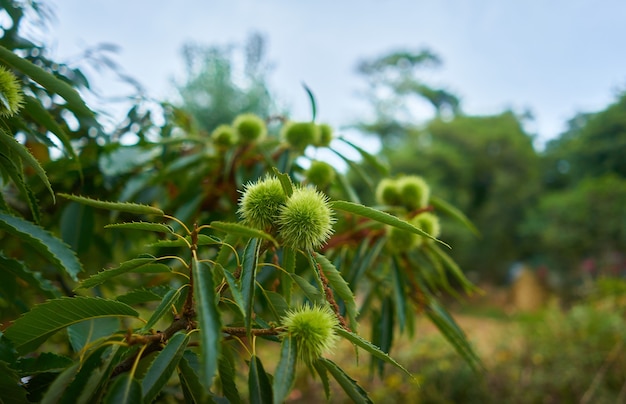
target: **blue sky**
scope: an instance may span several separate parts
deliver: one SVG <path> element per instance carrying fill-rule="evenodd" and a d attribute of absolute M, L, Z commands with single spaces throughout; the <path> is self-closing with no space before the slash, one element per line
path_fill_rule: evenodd
<path fill-rule="evenodd" d="M 128 74 L 136 78 L 156 97 L 174 97 L 172 79 L 183 74 L 181 47 L 187 41 L 210 44 L 242 42 L 252 30 L 265 34 L 269 41 L 269 58 L 275 65 L 271 78 L 271 86 L 284 102 L 292 105 L 293 119 L 309 119 L 308 102 L 300 84 L 303 80 L 313 89 L 318 99 L 320 120 L 340 126 L 366 115 L 367 109 L 356 93 L 364 83 L 354 72 L 356 62 L 363 57 L 372 57 L 394 49 L 428 47 L 440 55 L 444 63 L 441 69 L 423 76 L 429 83 L 441 85 L 459 95 L 465 112 L 471 114 L 493 114 L 509 108 L 519 111 L 530 108 L 536 120 L 526 128 L 546 140 L 563 131 L 565 122 L 577 112 L 598 110 L 612 102 L 617 92 L 626 89 L 626 54 L 623 50 L 623 40 L 626 36 L 626 1 L 552 0 L 480 0 L 471 2 L 459 0 L 419 1 L 381 0 L 322 0 L 314 2 L 267 0 L 194 1 L 114 0 L 105 1 L 65 0 L 53 3 L 57 18 L 51 30 L 55 57 L 70 57 L 86 47 L 105 42 L 118 44 L 122 49 L 115 59 Z M 101 88 L 115 88 L 103 76 L 95 82 Z"/>

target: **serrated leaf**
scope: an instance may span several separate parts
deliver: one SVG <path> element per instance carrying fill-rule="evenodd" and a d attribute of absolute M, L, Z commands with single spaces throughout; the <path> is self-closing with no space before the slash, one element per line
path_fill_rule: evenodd
<path fill-rule="evenodd" d="M 128 305 L 133 305 L 140 304 L 152 301 L 162 300 L 163 296 L 158 294 L 151 290 L 147 289 L 137 289 L 116 297 L 115 300 L 120 301 Z"/>
<path fill-rule="evenodd" d="M 450 246 L 444 242 L 435 238 L 434 237 L 413 225 L 397 217 L 382 211 L 359 204 L 345 201 L 333 201 L 331 204 L 333 208 L 339 210 L 368 218 L 377 222 L 385 224 L 407 231 L 411 232 L 436 241 L 450 248 Z"/>
<path fill-rule="evenodd" d="M 67 330 L 70 343 L 74 352 L 78 352 L 84 348 L 88 344 L 100 338 L 111 335 L 113 333 L 119 330 L 121 326 L 119 319 L 114 317 L 105 317 L 103 318 L 97 318 L 80 322 L 69 326 Z"/>
<path fill-rule="evenodd" d="M 357 326 L 356 318 L 358 314 L 354 295 L 348 284 L 335 267 L 326 257 L 320 254 L 315 254 L 314 257 L 316 261 L 320 266 L 330 285 L 335 292 L 344 302 L 350 326 L 354 330 L 356 330 Z"/>
<path fill-rule="evenodd" d="M 314 361 L 313 365 L 317 373 L 320 377 L 324 390 L 326 399 L 329 403 L 330 401 L 330 396 L 331 398 L 330 389 L 330 385 L 328 375 L 328 373 L 325 366 L 320 363 L 319 361 Z"/>
<path fill-rule="evenodd" d="M 249 241 L 244 250 L 242 274 L 240 280 L 245 312 L 244 322 L 248 334 L 249 334 L 252 326 L 252 318 L 256 280 L 257 263 L 259 252 L 260 244 L 258 239 L 254 238 Z"/>
<path fill-rule="evenodd" d="M 194 288 L 193 292 L 196 301 L 198 326 L 200 331 L 200 340 L 201 354 L 200 361 L 202 366 L 201 373 L 201 383 L 207 391 L 211 388 L 217 369 L 217 365 L 221 347 L 221 324 L 220 313 L 217 306 L 217 298 L 213 281 L 213 275 L 210 267 L 205 263 L 198 262 L 194 257 L 192 260 L 192 272 Z"/>
<path fill-rule="evenodd" d="M 130 307 L 120 302 L 98 298 L 84 297 L 69 298 L 65 297 L 60 299 L 51 300 L 33 307 L 30 312 L 26 313 L 5 330 L 5 335 L 13 344 L 18 353 L 22 355 L 35 349 L 56 332 L 70 325 L 93 318 L 112 317 L 138 317 L 138 313 Z"/>
<path fill-rule="evenodd" d="M 354 403 L 373 403 L 362 387 L 358 385 L 356 381 L 350 377 L 338 366 L 333 362 L 324 358 L 320 358 L 317 362 L 321 364 L 333 377 Z"/>
<path fill-rule="evenodd" d="M 167 382 L 180 361 L 189 341 L 189 337 L 186 333 L 179 332 L 169 339 L 165 347 L 156 357 L 150 366 L 142 381 L 143 402 L 148 403 L 152 402 Z"/>
<path fill-rule="evenodd" d="M 289 197 L 293 194 L 293 184 L 288 174 L 280 172 L 277 168 L 274 167 L 273 170 L 274 173 L 279 180 L 284 191 L 286 196 Z"/>
<path fill-rule="evenodd" d="M 223 354 L 219 357 L 218 367 L 222 390 L 225 397 L 233 404 L 238 404 L 242 402 L 235 381 L 237 373 L 234 366 L 234 361 L 232 353 L 232 350 L 225 347 Z"/>
<path fill-rule="evenodd" d="M 25 146 L 21 144 L 13 137 L 0 128 L 0 144 L 4 145 L 6 149 L 10 150 L 18 156 L 34 169 L 35 172 L 44 184 L 46 188 L 52 196 L 53 201 L 55 200 L 55 196 L 48 178 L 44 170 L 37 159 L 33 156 Z"/>
<path fill-rule="evenodd" d="M 117 378 L 109 389 L 107 394 L 104 399 L 104 404 L 136 404 L 142 402 L 142 393 L 141 384 L 129 374 L 122 374 Z"/>
<path fill-rule="evenodd" d="M 246 315 L 245 306 L 245 302 L 240 288 L 233 274 L 229 271 L 223 268 L 220 264 L 216 264 L 215 268 L 226 280 L 234 301 L 240 311 L 244 319 Z"/>
<path fill-rule="evenodd" d="M 255 355 L 251 355 L 248 381 L 249 393 L 249 402 L 252 404 L 267 404 L 273 402 L 272 395 L 272 387 L 267 374 L 264 369 L 260 359 Z"/>
<path fill-rule="evenodd" d="M 160 240 L 153 243 L 148 244 L 149 247 L 160 248 L 164 247 L 166 248 L 189 247 L 191 244 L 191 238 L 188 236 L 183 239 L 179 238 L 172 240 Z M 199 246 L 206 245 L 210 245 L 221 244 L 222 242 L 218 239 L 214 237 L 202 234 L 198 234 L 197 245 Z"/>
<path fill-rule="evenodd" d="M 444 200 L 437 197 L 431 196 L 429 201 L 437 211 L 440 211 L 444 213 L 458 221 L 468 228 L 469 230 L 477 236 L 480 236 L 480 233 L 473 223 L 469 219 L 469 218 L 458 209 Z"/>
<path fill-rule="evenodd" d="M 4 212 L 0 212 L 0 228 L 15 236 L 29 244 L 38 252 L 58 268 L 68 273 L 72 279 L 78 281 L 77 274 L 81 272 L 83 269 L 75 254 L 66 244 L 46 230 L 30 222 L 23 219 Z"/>
<path fill-rule="evenodd" d="M 170 290 L 162 299 L 160 303 L 157 307 L 153 312 L 150 318 L 146 324 L 142 327 L 141 331 L 145 332 L 153 328 L 156 323 L 166 314 L 172 312 L 172 307 L 178 299 L 181 293 L 181 289 L 177 289 L 175 290 Z"/>
<path fill-rule="evenodd" d="M 249 227 L 239 223 L 231 223 L 218 221 L 214 221 L 210 223 L 211 227 L 222 232 L 248 238 L 258 238 L 266 240 L 272 242 L 276 246 L 278 246 L 278 242 L 269 234 L 261 230 Z"/>
<path fill-rule="evenodd" d="M 19 56 L 2 46 L 0 46 L 0 60 L 19 71 L 23 73 L 33 80 L 37 82 L 49 91 L 57 94 L 67 101 L 67 106 L 74 112 L 87 117 L 94 117 L 94 113 L 88 108 L 76 90 L 66 83 L 40 67 L 25 59 Z"/>
<path fill-rule="evenodd" d="M 80 164 L 80 161 L 71 143 L 69 138 L 63 128 L 59 125 L 50 112 L 43 107 L 38 99 L 35 98 L 28 95 L 24 95 L 24 104 L 23 111 L 29 115 L 33 120 L 54 134 L 59 140 L 63 144 L 66 154 L 78 164 Z"/>
<path fill-rule="evenodd" d="M 190 362 L 191 358 L 197 359 L 192 351 L 188 350 L 184 352 L 184 353 L 178 364 L 179 377 L 187 402 L 190 402 L 200 404 L 211 401 L 207 398 L 207 392 L 200 383 L 200 379 L 196 371 Z"/>
<path fill-rule="evenodd" d="M 31 287 L 35 289 L 46 297 L 51 299 L 60 297 L 61 295 L 58 289 L 49 281 L 43 278 L 40 273 L 30 271 L 22 262 L 6 257 L 0 251 L 0 269 L 3 271 L 8 272 L 26 282 Z"/>
<path fill-rule="evenodd" d="M 378 347 L 369 342 L 358 335 L 343 329 L 339 328 L 335 330 L 337 334 L 347 340 L 360 347 L 371 354 L 375 357 L 382 360 L 387 363 L 392 365 L 406 373 L 408 376 L 412 377 L 412 375 L 401 365 Z"/>
<path fill-rule="evenodd" d="M 110 229 L 128 229 L 146 231 L 156 232 L 161 233 L 174 234 L 174 231 L 171 226 L 165 224 L 148 222 L 127 222 L 123 223 L 116 223 L 105 225 L 105 228 Z"/>
<path fill-rule="evenodd" d="M 304 293 L 307 298 L 314 303 L 325 304 L 325 299 L 321 293 L 319 289 L 314 286 L 308 281 L 300 276 L 296 274 L 291 274 L 291 277 Z"/>
<path fill-rule="evenodd" d="M 61 233 L 61 237 L 72 249 L 78 253 L 82 253 L 88 249 L 92 241 L 94 230 L 94 216 L 92 208 L 75 202 L 70 202 L 63 210 L 60 223 Z"/>
<path fill-rule="evenodd" d="M 28 204 L 30 210 L 33 217 L 33 221 L 38 224 L 40 223 L 40 213 L 39 204 L 35 195 L 24 177 L 23 170 L 20 159 L 11 159 L 6 155 L 0 152 L 0 167 L 4 169 L 20 192 Z M 8 211 L 8 207 L 3 209 Z"/>
<path fill-rule="evenodd" d="M 78 372 L 80 368 L 80 362 L 76 362 L 75 364 L 66 369 L 62 372 L 57 377 L 50 385 L 42 399 L 40 404 L 57 404 L 60 400 L 63 394 Z"/>
<path fill-rule="evenodd" d="M 439 329 L 442 334 L 461 356 L 463 357 L 473 370 L 478 371 L 483 369 L 483 365 L 471 346 L 464 332 L 447 312 L 435 299 L 431 298 L 428 303 L 426 313 L 435 326 Z"/>
<path fill-rule="evenodd" d="M 99 386 L 103 378 L 108 362 L 111 358 L 112 347 L 104 345 L 88 353 L 88 358 L 81 360 L 81 365 L 79 370 L 71 382 L 64 391 L 61 398 L 57 402 L 57 404 L 84 404 L 93 402 L 92 398 Z"/>
<path fill-rule="evenodd" d="M 284 337 L 281 346 L 280 358 L 274 375 L 273 384 L 273 400 L 274 404 L 280 404 L 285 402 L 291 390 L 295 380 L 296 371 L 297 354 L 296 343 L 294 339 L 290 337 Z"/>
<path fill-rule="evenodd" d="M 11 367 L 19 373 L 19 374 L 24 376 L 29 375 L 34 375 L 39 373 L 52 372 L 60 372 L 73 364 L 74 362 L 71 358 L 55 354 L 51 352 L 44 352 L 36 357 L 21 358 Z"/>
<path fill-rule="evenodd" d="M 101 271 L 84 280 L 78 285 L 76 289 L 84 289 L 93 287 L 101 284 L 112 278 L 129 272 L 140 271 L 142 268 L 155 263 L 157 259 L 153 257 L 149 258 L 137 258 L 121 263 L 118 267 Z M 163 264 L 155 264 L 155 267 L 152 272 L 170 272 L 170 268 Z"/>
<path fill-rule="evenodd" d="M 158 208 L 146 205 L 127 202 L 118 202 L 102 201 L 80 196 L 61 193 L 57 194 L 64 198 L 90 206 L 101 209 L 117 211 L 135 214 L 142 214 L 149 215 L 164 216 L 164 212 Z"/>
<path fill-rule="evenodd" d="M 27 391 L 21 384 L 20 377 L 15 372 L 15 371 L 9 368 L 7 363 L 0 361 L 0 373 L 3 377 L 0 377 L 0 402 L 4 402 L 2 397 L 11 399 L 10 403 L 21 404 L 25 404 L 29 403 L 26 395 Z M 5 402 L 9 403 L 9 401 Z"/>

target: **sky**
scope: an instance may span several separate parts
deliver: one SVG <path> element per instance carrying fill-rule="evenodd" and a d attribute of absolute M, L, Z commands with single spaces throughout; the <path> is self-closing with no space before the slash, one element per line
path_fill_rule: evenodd
<path fill-rule="evenodd" d="M 74 57 L 86 48 L 102 43 L 116 43 L 121 49 L 113 58 L 129 75 L 134 77 L 157 99 L 175 99 L 174 79 L 183 79 L 184 67 L 180 49 L 185 42 L 215 45 L 244 42 L 250 32 L 260 32 L 267 37 L 269 59 L 274 65 L 270 78 L 270 86 L 282 101 L 291 106 L 292 119 L 310 119 L 310 106 L 300 83 L 305 82 L 316 94 L 319 120 L 336 125 L 348 124 L 366 116 L 368 110 L 358 94 L 365 82 L 355 72 L 356 63 L 361 59 L 375 57 L 392 50 L 429 48 L 441 57 L 444 66 L 421 77 L 430 84 L 441 86 L 460 96 L 466 114 L 495 114 L 507 109 L 532 112 L 535 118 L 525 128 L 542 142 L 558 135 L 575 113 L 600 110 L 615 100 L 617 93 L 626 89 L 626 53 L 622 44 L 626 34 L 626 2 L 617 0 L 594 1 L 584 0 L 468 0 L 413 1 L 401 0 L 322 0 L 314 1 L 258 0 L 200 1 L 111 0 L 105 1 L 57 0 L 51 4 L 56 16 L 50 31 L 53 54 L 62 60 Z M 96 86 L 105 89 L 115 88 L 108 77 L 94 77 Z"/>

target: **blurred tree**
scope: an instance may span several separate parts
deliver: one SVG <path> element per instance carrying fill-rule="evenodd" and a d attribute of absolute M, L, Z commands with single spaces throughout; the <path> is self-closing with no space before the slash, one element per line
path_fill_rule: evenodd
<path fill-rule="evenodd" d="M 239 113 L 245 112 L 254 113 L 263 117 L 269 116 L 273 106 L 274 97 L 270 94 L 267 83 L 267 75 L 270 70 L 270 65 L 266 60 L 266 39 L 256 32 L 249 36 L 244 46 L 237 45 L 223 46 L 205 46 L 194 44 L 188 44 L 183 47 L 183 55 L 186 66 L 186 78 L 183 83 L 178 83 L 177 87 L 182 101 L 181 107 L 192 116 L 202 130 L 210 132 L 221 124 L 230 124 Z"/>
<path fill-rule="evenodd" d="M 424 101 L 433 108 L 436 116 L 452 116 L 460 111 L 459 100 L 455 95 L 442 88 L 433 87 L 425 83 L 419 77 L 419 73 L 425 68 L 437 68 L 442 64 L 438 55 L 427 49 L 416 51 L 403 50 L 389 53 L 376 58 L 363 60 L 357 65 L 357 72 L 365 78 L 368 86 L 366 96 L 373 106 L 376 119 L 372 122 L 358 125 L 360 129 L 366 132 L 375 134 L 385 139 L 384 146 L 390 146 L 392 142 L 401 140 L 415 123 L 415 112 L 412 107 L 415 101 Z"/>

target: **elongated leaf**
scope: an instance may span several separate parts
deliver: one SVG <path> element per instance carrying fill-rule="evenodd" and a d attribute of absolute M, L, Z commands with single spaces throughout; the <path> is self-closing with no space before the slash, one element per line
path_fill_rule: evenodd
<path fill-rule="evenodd" d="M 450 271 L 454 276 L 454 277 L 461 285 L 467 293 L 473 292 L 478 290 L 466 277 L 454 260 L 447 254 L 436 245 L 432 245 L 428 247 L 440 258 L 443 263 Z"/>
<path fill-rule="evenodd" d="M 291 274 L 291 277 L 304 293 L 309 300 L 314 303 L 325 304 L 325 299 L 319 289 L 312 285 L 310 282 L 296 274 Z"/>
<path fill-rule="evenodd" d="M 225 397 L 229 400 L 231 404 L 238 404 L 242 402 L 235 381 L 236 375 L 237 375 L 234 364 L 233 351 L 229 347 L 225 347 L 222 354 L 219 359 L 219 375 L 223 393 Z"/>
<path fill-rule="evenodd" d="M 252 314 L 253 310 L 256 279 L 257 263 L 260 244 L 259 239 L 254 238 L 249 241 L 244 250 L 243 264 L 241 279 L 241 288 L 245 306 L 244 305 L 245 312 L 244 323 L 249 334 L 252 326 Z"/>
<path fill-rule="evenodd" d="M 313 93 L 309 87 L 303 82 L 302 85 L 308 96 L 311 105 L 311 109 L 312 113 L 311 122 L 314 122 L 316 118 L 317 110 L 316 102 L 315 97 Z"/>
<path fill-rule="evenodd" d="M 74 352 L 78 352 L 84 348 L 88 344 L 98 339 L 112 334 L 120 329 L 121 325 L 119 319 L 115 317 L 103 317 L 82 321 L 76 324 L 70 325 L 67 330 L 70 343 Z"/>
<path fill-rule="evenodd" d="M 38 252 L 58 268 L 66 272 L 74 280 L 78 280 L 77 276 L 83 269 L 74 252 L 62 241 L 44 229 L 28 221 L 4 212 L 0 212 L 0 228 L 26 242 Z"/>
<path fill-rule="evenodd" d="M 143 326 L 141 331 L 145 332 L 153 328 L 156 323 L 166 314 L 172 312 L 172 307 L 178 299 L 181 293 L 181 289 L 177 289 L 175 290 L 170 290 L 163 298 L 160 303 L 157 307 L 153 312 L 150 318 L 147 323 Z"/>
<path fill-rule="evenodd" d="M 393 283 L 394 299 L 400 330 L 402 332 L 406 324 L 407 298 L 405 290 L 405 281 L 398 262 L 397 261 L 397 257 L 393 257 L 391 265 L 391 270 Z"/>
<path fill-rule="evenodd" d="M 0 46 L 0 60 L 12 67 L 20 71 L 44 87 L 49 91 L 56 93 L 65 99 L 69 108 L 76 113 L 88 117 L 94 117 L 93 112 L 87 107 L 77 91 L 68 84 L 31 62 L 15 54 L 4 47 Z"/>
<path fill-rule="evenodd" d="M 102 201 L 80 196 L 61 193 L 57 194 L 64 198 L 90 206 L 101 209 L 124 212 L 135 214 L 139 214 L 163 216 L 164 212 L 158 208 L 146 205 L 126 202 L 118 202 Z"/>
<path fill-rule="evenodd" d="M 44 108 L 38 100 L 28 95 L 24 95 L 24 110 L 32 119 L 55 135 L 60 140 L 64 147 L 66 155 L 75 160 L 77 164 L 80 164 L 76 153 L 64 129 L 59 125 L 50 112 Z"/>
<path fill-rule="evenodd" d="M 340 140 L 347 144 L 359 152 L 359 153 L 365 162 L 374 167 L 378 170 L 378 172 L 385 176 L 389 175 L 389 166 L 380 161 L 377 157 L 371 154 L 362 148 L 355 144 L 342 137 L 341 136 Z"/>
<path fill-rule="evenodd" d="M 372 403 L 372 402 L 368 395 L 362 387 L 357 384 L 357 382 L 350 377 L 338 366 L 333 362 L 325 358 L 321 358 L 317 360 L 319 363 L 328 370 L 328 371 L 339 384 L 353 402 L 358 403 Z"/>
<path fill-rule="evenodd" d="M 164 247 L 169 248 L 184 247 L 188 248 L 191 244 L 191 238 L 188 236 L 183 239 L 179 238 L 172 240 L 160 240 L 148 245 L 151 247 L 159 248 Z M 197 244 L 198 246 L 207 245 L 221 244 L 220 240 L 211 236 L 200 234 L 198 235 Z"/>
<path fill-rule="evenodd" d="M 17 155 L 30 166 L 32 167 L 37 175 L 45 185 L 47 190 L 49 191 L 54 202 L 55 196 L 52 187 L 44 170 L 38 161 L 28 150 L 25 146 L 21 144 L 12 136 L 7 133 L 2 129 L 0 129 L 0 145 L 4 145 L 4 147 Z"/>
<path fill-rule="evenodd" d="M 329 403 L 330 401 L 330 396 L 331 398 L 330 389 L 330 385 L 328 375 L 328 371 L 327 371 L 325 366 L 320 363 L 319 361 L 314 361 L 313 365 L 317 373 L 320 377 L 324 390 L 326 399 Z"/>
<path fill-rule="evenodd" d="M 246 316 L 245 303 L 241 290 L 233 274 L 229 271 L 223 268 L 220 264 L 216 264 L 214 268 L 222 274 L 226 280 L 232 295 L 234 301 L 241 313 L 243 318 Z"/>
<path fill-rule="evenodd" d="M 365 217 L 380 223 L 386 224 L 400 229 L 411 232 L 436 241 L 450 248 L 450 246 L 444 242 L 435 238 L 429 234 L 409 223 L 385 212 L 356 203 L 344 201 L 332 201 L 332 208 L 343 211 Z"/>
<path fill-rule="evenodd" d="M 351 183 L 343 173 L 337 173 L 337 185 L 341 188 L 344 195 L 352 202 L 356 203 L 360 203 L 360 199 Z"/>
<path fill-rule="evenodd" d="M 121 374 L 113 383 L 104 399 L 104 404 L 136 404 L 142 402 L 142 391 L 141 384 L 129 374 Z"/>
<path fill-rule="evenodd" d="M 165 297 L 159 294 L 152 290 L 141 288 L 116 297 L 115 300 L 122 302 L 129 305 L 134 305 L 148 302 L 153 301 L 161 300 Z"/>
<path fill-rule="evenodd" d="M 230 223 L 218 221 L 214 221 L 209 225 L 215 229 L 224 232 L 228 234 L 233 234 L 241 237 L 252 238 L 258 238 L 270 241 L 276 246 L 278 246 L 278 242 L 269 234 L 261 230 L 256 229 L 237 223 Z"/>
<path fill-rule="evenodd" d="M 81 366 L 74 378 L 64 391 L 62 397 L 56 402 L 59 404 L 79 404 L 92 403 L 91 399 L 98 387 L 102 378 L 103 374 L 106 370 L 107 358 L 109 358 L 112 350 L 110 346 L 101 346 L 89 353 L 89 355 L 85 360 L 81 361 Z"/>
<path fill-rule="evenodd" d="M 439 330 L 442 334 L 455 349 L 475 371 L 483 370 L 483 365 L 471 346 L 464 332 L 442 306 L 435 300 L 432 297 L 428 303 L 426 314 Z"/>
<path fill-rule="evenodd" d="M 152 257 L 138 258 L 121 263 L 118 267 L 101 271 L 84 280 L 76 289 L 84 289 L 93 287 L 101 284 L 114 277 L 130 272 L 139 271 L 143 268 L 156 262 L 156 258 Z M 163 264 L 155 264 L 155 267 L 149 272 L 169 272 L 170 268 Z"/>
<path fill-rule="evenodd" d="M 412 376 L 405 368 L 378 347 L 369 342 L 358 335 L 343 329 L 339 328 L 335 332 L 340 336 L 348 340 L 354 344 L 360 347 L 371 354 L 375 357 L 382 360 L 387 363 L 392 365 L 406 373 L 407 375 Z"/>
<path fill-rule="evenodd" d="M 28 204 L 28 205 L 33 217 L 33 221 L 38 224 L 40 223 L 40 216 L 41 214 L 38 201 L 35 195 L 24 177 L 23 169 L 20 158 L 11 159 L 6 155 L 0 152 L 0 168 L 4 169 L 20 192 Z M 2 210 L 9 211 L 8 206 Z"/>
<path fill-rule="evenodd" d="M 20 375 L 33 375 L 46 372 L 59 372 L 71 366 L 74 362 L 71 358 L 59 355 L 49 352 L 42 352 L 39 356 L 35 357 L 21 358 L 11 367 L 20 373 Z"/>
<path fill-rule="evenodd" d="M 346 313 L 348 317 L 351 329 L 356 330 L 357 325 L 356 318 L 358 314 L 354 295 L 348 284 L 335 267 L 326 257 L 320 254 L 316 254 L 315 257 L 316 262 L 320 265 L 333 290 L 344 302 L 346 309 Z"/>
<path fill-rule="evenodd" d="M 179 376 L 187 402 L 200 403 L 210 402 L 207 396 L 207 392 L 200 383 L 200 379 L 196 371 L 190 361 L 193 360 L 194 362 L 198 360 L 194 353 L 188 349 L 184 353 L 178 364 Z"/>
<path fill-rule="evenodd" d="M 282 267 L 286 273 L 281 273 L 281 290 L 286 302 L 291 305 L 291 297 L 293 282 L 291 274 L 295 273 L 296 259 L 296 250 L 292 248 L 288 247 L 283 247 L 282 252 Z"/>
<path fill-rule="evenodd" d="M 0 377 L 0 397 L 9 398 L 11 403 L 20 404 L 25 404 L 29 403 L 26 396 L 27 390 L 21 385 L 20 378 L 16 372 L 8 367 L 7 363 L 0 361 L 0 373 L 3 377 Z M 2 398 L 0 398 L 0 401 L 5 402 Z"/>
<path fill-rule="evenodd" d="M 165 224 L 148 222 L 129 222 L 127 223 L 119 223 L 109 224 L 105 226 L 105 228 L 122 229 L 128 229 L 145 231 L 149 231 L 161 233 L 173 234 L 174 232 L 171 226 Z"/>
<path fill-rule="evenodd" d="M 123 316 L 138 317 L 138 313 L 130 307 L 120 302 L 98 298 L 84 297 L 65 298 L 50 300 L 34 307 L 27 313 L 18 319 L 5 331 L 5 335 L 13 344 L 18 353 L 22 355 L 35 349 L 56 332 L 70 325 L 89 319 L 107 317 L 119 317 Z"/>
<path fill-rule="evenodd" d="M 267 374 L 264 369 L 260 359 L 256 355 L 252 355 L 250 362 L 249 375 L 248 379 L 249 393 L 249 402 L 252 404 L 267 404 L 273 402 L 272 397 L 272 387 Z"/>
<path fill-rule="evenodd" d="M 60 400 L 63 394 L 78 372 L 80 368 L 80 362 L 78 362 L 73 365 L 62 372 L 59 375 L 51 384 L 47 390 L 42 400 L 41 399 L 41 404 L 57 404 Z"/>
<path fill-rule="evenodd" d="M 274 167 L 273 170 L 274 174 L 276 175 L 279 180 L 286 195 L 289 197 L 293 194 L 293 184 L 288 174 L 280 172 L 277 168 Z"/>
<path fill-rule="evenodd" d="M 166 383 L 177 366 L 186 348 L 189 341 L 189 336 L 181 332 L 169 339 L 166 346 L 157 356 L 150 366 L 142 382 L 143 402 L 149 403 L 153 401 Z"/>
<path fill-rule="evenodd" d="M 280 358 L 274 375 L 273 386 L 274 393 L 273 398 L 275 404 L 281 404 L 286 400 L 292 388 L 295 378 L 296 370 L 297 354 L 296 343 L 294 339 L 286 336 L 281 343 L 281 349 Z"/>
<path fill-rule="evenodd" d="M 93 239 L 94 233 L 94 215 L 93 208 L 80 204 L 71 201 L 63 210 L 60 223 L 62 239 L 75 251 L 80 254 L 88 249 Z"/>
<path fill-rule="evenodd" d="M 455 219 L 464 225 L 477 236 L 480 236 L 480 233 L 473 223 L 458 209 L 452 205 L 445 201 L 437 197 L 431 196 L 429 202 L 434 206 L 436 210 L 444 213 Z"/>
<path fill-rule="evenodd" d="M 61 295 L 58 289 L 49 281 L 43 278 L 40 273 L 30 271 L 22 262 L 6 257 L 0 251 L 0 270 L 10 273 L 26 282 L 31 287 L 35 289 L 46 297 L 51 299 L 60 297 Z"/>
<path fill-rule="evenodd" d="M 213 275 L 211 269 L 207 264 L 198 262 L 195 258 L 192 261 L 192 272 L 194 287 L 193 291 L 197 307 L 197 314 L 198 324 L 200 331 L 201 354 L 200 361 L 202 366 L 201 373 L 201 383 L 207 391 L 211 388 L 217 369 L 217 365 L 221 347 L 221 321 L 219 311 L 217 305 L 217 298 L 213 281 Z"/>

